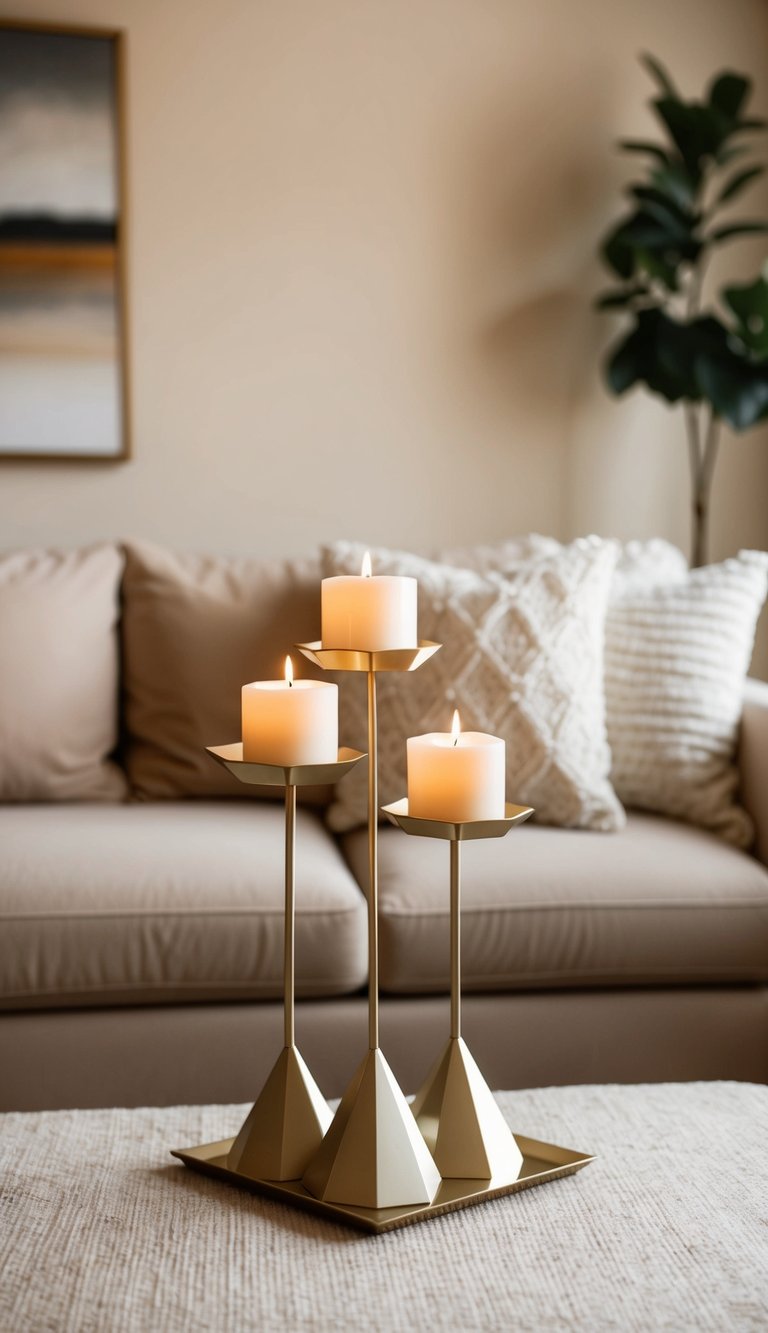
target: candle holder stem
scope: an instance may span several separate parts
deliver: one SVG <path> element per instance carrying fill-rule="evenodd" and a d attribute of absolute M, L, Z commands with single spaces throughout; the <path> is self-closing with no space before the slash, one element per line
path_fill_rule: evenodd
<path fill-rule="evenodd" d="M 452 1039 L 461 1039 L 461 954 L 460 935 L 461 843 L 457 840 L 450 842 L 450 952 L 451 990 L 450 1035 Z"/>
<path fill-rule="evenodd" d="M 367 674 L 368 706 L 368 814 L 369 862 L 368 949 L 369 995 L 369 1050 L 376 1050 L 379 1045 L 379 997 L 378 916 L 378 743 L 376 672 L 371 668 Z"/>
<path fill-rule="evenodd" d="M 438 648 L 430 643 L 414 649 L 375 653 L 365 650 L 333 650 L 314 645 L 299 645 L 303 653 L 325 669 L 366 671 L 368 712 L 368 845 L 369 855 L 368 926 L 369 1002 L 368 1011 L 368 1050 L 346 1090 L 329 1129 L 301 1179 L 305 1189 L 317 1199 L 353 1207 L 381 1209 L 431 1203 L 439 1187 L 441 1178 L 408 1104 L 380 1048 L 379 1043 L 378 868 L 378 743 L 376 670 L 412 671 Z"/>
<path fill-rule="evenodd" d="M 227 1154 L 227 1170 L 250 1180 L 273 1181 L 296 1181 L 316 1151 L 333 1117 L 295 1043 L 295 916 L 297 787 L 336 781 L 363 759 L 363 753 L 345 748 L 339 750 L 335 760 L 318 764 L 276 765 L 244 760 L 242 742 L 208 748 L 208 754 L 242 783 L 258 786 L 279 784 L 284 790 L 284 950 L 283 955 L 284 1045 L 262 1089 Z"/>
<path fill-rule="evenodd" d="M 287 784 L 285 788 L 285 877 L 284 948 L 284 1046 L 289 1049 L 295 1045 L 295 865 L 297 789 L 295 785 Z"/>
<path fill-rule="evenodd" d="M 470 821 L 445 821 L 411 816 L 407 798 L 383 808 L 388 817 L 408 834 L 450 840 L 450 1035 L 446 1045 L 412 1103 L 413 1112 L 443 1178 L 516 1179 L 523 1164 L 523 1155 L 461 1034 L 461 845 L 463 841 L 505 836 L 511 828 L 529 819 L 533 809 L 506 804 L 504 818 Z"/>

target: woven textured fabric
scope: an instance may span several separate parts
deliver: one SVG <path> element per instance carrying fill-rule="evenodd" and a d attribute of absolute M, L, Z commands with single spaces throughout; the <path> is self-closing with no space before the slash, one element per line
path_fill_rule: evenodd
<path fill-rule="evenodd" d="M 667 579 L 644 584 L 642 559 L 627 574 L 623 588 L 620 580 L 610 608 L 606 637 L 606 713 L 612 756 L 612 778 L 620 798 L 628 805 L 682 818 L 718 833 L 736 845 L 747 847 L 753 839 L 752 821 L 735 800 L 738 779 L 735 754 L 744 687 L 756 626 L 768 583 L 768 553 L 746 551 L 720 564 L 694 569 L 684 578 L 669 567 Z"/>
<path fill-rule="evenodd" d="M 167 1150 L 234 1136 L 245 1114 L 245 1106 L 15 1114 L 3 1116 L 0 1139 L 3 1185 L 0 1207 L 0 1327 L 9 1330 L 53 1330 L 72 1333 L 250 1333 L 297 1333 L 354 1329 L 356 1333 L 402 1333 L 402 1329 L 591 1333 L 762 1333 L 768 1323 L 766 1268 L 768 1089 L 734 1082 L 678 1085 L 565 1087 L 499 1094 L 500 1105 L 514 1131 L 598 1156 L 577 1175 L 393 1233 L 370 1237 L 198 1175 L 173 1162 Z"/>
<path fill-rule="evenodd" d="M 616 552 L 615 544 L 581 541 L 512 570 L 507 578 L 443 566 L 405 553 L 373 550 L 374 573 L 412 575 L 419 581 L 419 636 L 444 644 L 440 652 L 416 673 L 379 676 L 379 794 L 382 805 L 406 793 L 406 738 L 412 735 L 449 730 L 453 707 L 460 708 L 463 729 L 498 735 L 506 741 L 507 800 L 534 806 L 539 822 L 610 831 L 623 826 L 624 814 L 608 779 L 610 760 L 605 731 L 602 664 L 605 608 Z M 367 709 L 364 679 L 339 676 L 343 742 L 367 749 Z M 339 784 L 328 816 L 331 827 L 342 832 L 366 822 L 366 774 L 358 772 Z M 342 541 L 323 550 L 324 576 L 358 572 L 365 547 Z"/>

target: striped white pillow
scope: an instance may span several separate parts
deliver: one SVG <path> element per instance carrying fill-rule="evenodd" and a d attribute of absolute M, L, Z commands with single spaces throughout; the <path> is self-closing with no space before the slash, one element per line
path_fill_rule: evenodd
<path fill-rule="evenodd" d="M 709 829 L 740 846 L 748 846 L 754 836 L 749 817 L 736 801 L 737 775 L 735 754 L 745 675 L 749 665 L 756 623 L 768 589 L 768 553 L 742 550 L 737 557 L 687 572 L 671 559 L 662 572 L 649 561 L 647 547 L 639 547 L 634 562 L 627 549 L 616 576 L 606 623 L 605 672 L 607 731 L 612 754 L 611 778 L 623 804 L 680 818 Z"/>

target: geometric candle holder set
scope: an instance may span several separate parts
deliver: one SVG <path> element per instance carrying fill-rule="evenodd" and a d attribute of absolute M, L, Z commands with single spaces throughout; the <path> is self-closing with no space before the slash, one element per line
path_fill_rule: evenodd
<path fill-rule="evenodd" d="M 460 822 L 412 817 L 405 799 L 383 808 L 388 818 L 408 834 L 448 840 L 450 847 L 451 996 L 449 1041 L 410 1107 L 379 1046 L 378 921 L 378 742 L 376 673 L 414 671 L 442 646 L 424 641 L 414 648 L 373 651 L 326 648 L 320 642 L 298 645 L 300 652 L 325 670 L 366 672 L 368 687 L 368 839 L 369 861 L 368 924 L 368 1049 L 333 1116 L 296 1046 L 294 1026 L 294 939 L 296 787 L 336 782 L 366 756 L 354 750 L 340 749 L 335 764 L 281 766 L 243 761 L 241 743 L 212 747 L 207 752 L 243 783 L 285 787 L 284 1046 L 260 1094 L 235 1139 L 173 1153 L 192 1168 L 376 1233 L 535 1185 L 581 1169 L 592 1157 L 513 1135 L 461 1035 L 461 844 L 468 840 L 503 836 L 532 815 L 531 808 L 506 804 L 503 818 Z"/>

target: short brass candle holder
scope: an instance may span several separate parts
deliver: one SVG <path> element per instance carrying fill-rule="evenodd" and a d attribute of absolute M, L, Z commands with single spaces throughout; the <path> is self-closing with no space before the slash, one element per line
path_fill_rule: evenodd
<path fill-rule="evenodd" d="M 506 804 L 503 818 L 459 822 L 420 818 L 410 814 L 407 797 L 383 808 L 389 819 L 408 834 L 450 841 L 450 1036 L 447 1044 L 412 1103 L 412 1111 L 441 1174 L 445 1179 L 468 1178 L 490 1181 L 516 1181 L 525 1159 L 461 1033 L 461 848 L 463 841 L 502 837 L 532 816 L 532 808 Z"/>
<path fill-rule="evenodd" d="M 281 766 L 244 760 L 242 742 L 206 748 L 208 753 L 242 783 L 253 785 L 283 786 L 285 794 L 285 897 L 284 926 L 284 1045 L 257 1099 L 226 1154 L 227 1170 L 255 1180 L 288 1181 L 299 1179 L 331 1123 L 332 1114 L 295 1043 L 295 880 L 296 802 L 298 786 L 333 784 L 358 764 L 364 754 L 347 748 L 339 749 L 337 760 L 331 763 Z"/>
<path fill-rule="evenodd" d="M 412 648 L 374 651 L 326 648 L 320 641 L 296 646 L 311 661 L 326 670 L 366 672 L 368 685 L 368 827 L 369 851 L 368 938 L 369 990 L 369 1049 L 344 1094 L 328 1132 L 303 1175 L 302 1184 L 318 1200 L 353 1207 L 378 1210 L 431 1204 L 440 1186 L 440 1175 L 406 1100 L 379 1046 L 378 891 L 378 752 L 376 673 L 415 671 L 442 646 L 425 640 Z"/>

